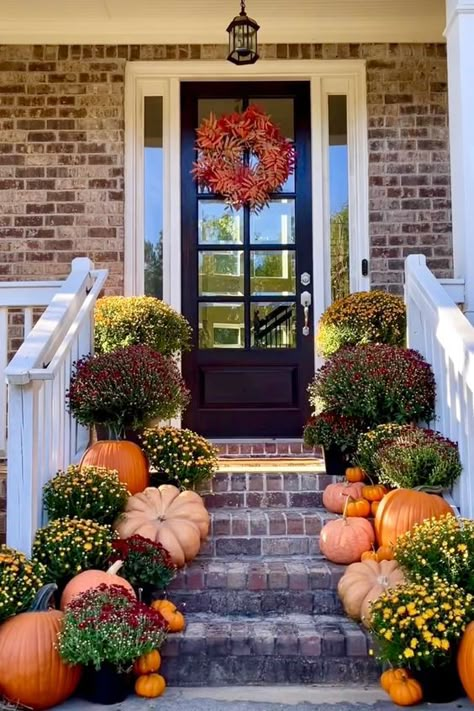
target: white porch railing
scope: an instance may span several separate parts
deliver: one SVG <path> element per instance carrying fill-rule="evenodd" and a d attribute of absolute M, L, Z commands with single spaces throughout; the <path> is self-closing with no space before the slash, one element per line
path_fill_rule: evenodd
<path fill-rule="evenodd" d="M 464 516 L 474 519 L 474 329 L 443 286 L 427 268 L 425 256 L 413 255 L 407 258 L 405 269 L 405 300 L 407 308 L 408 330 L 408 346 L 419 351 L 432 366 L 435 374 L 437 391 L 435 427 L 444 435 L 458 442 L 463 468 L 459 483 L 455 487 L 453 493 L 454 502 Z"/>
<path fill-rule="evenodd" d="M 36 530 L 43 522 L 42 487 L 57 471 L 78 460 L 88 444 L 89 430 L 78 426 L 66 409 L 65 393 L 69 385 L 72 363 L 93 350 L 93 313 L 95 302 L 107 278 L 107 270 L 94 270 L 92 262 L 86 258 L 73 259 L 70 275 L 55 292 L 48 306 L 5 370 L 8 387 L 7 495 L 7 544 L 28 553 Z"/>
<path fill-rule="evenodd" d="M 8 363 L 8 356 L 11 330 L 9 321 L 14 319 L 19 322 L 13 327 L 20 332 L 14 336 L 16 341 L 18 336 L 24 340 L 32 329 L 34 310 L 48 305 L 57 291 L 61 287 L 63 282 L 59 281 L 37 282 L 32 281 L 28 282 L 0 282 L 0 457 L 4 457 L 6 453 L 7 411 L 7 387 L 4 374 Z"/>

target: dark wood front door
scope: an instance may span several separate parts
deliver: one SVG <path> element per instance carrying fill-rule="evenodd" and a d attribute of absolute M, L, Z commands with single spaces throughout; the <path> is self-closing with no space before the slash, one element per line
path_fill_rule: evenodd
<path fill-rule="evenodd" d="M 183 83 L 181 96 L 182 122 L 182 308 L 194 331 L 193 350 L 183 356 L 183 373 L 192 393 L 192 402 L 184 417 L 184 425 L 210 437 L 300 437 L 308 413 L 307 386 L 314 371 L 314 336 L 312 326 L 312 304 L 306 313 L 301 301 L 304 294 L 312 296 L 312 246 L 310 140 L 310 98 L 308 82 L 215 82 L 211 83 Z M 287 137 L 295 141 L 297 160 L 295 174 L 289 178 L 282 191 L 274 195 L 268 207 L 256 215 L 245 208 L 232 212 L 217 195 L 199 191 L 190 172 L 195 158 L 195 130 L 203 118 L 243 110 L 252 102 L 268 112 Z"/>

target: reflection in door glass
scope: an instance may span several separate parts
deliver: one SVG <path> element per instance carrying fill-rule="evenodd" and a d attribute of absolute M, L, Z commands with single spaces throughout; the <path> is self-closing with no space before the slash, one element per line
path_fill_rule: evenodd
<path fill-rule="evenodd" d="M 258 213 L 251 213 L 250 218 L 250 240 L 252 244 L 295 244 L 295 210 L 294 199 L 282 199 L 272 201 Z"/>
<path fill-rule="evenodd" d="M 156 96 L 146 96 L 144 104 L 144 239 L 144 262 L 145 266 L 144 283 L 145 294 L 159 298 L 163 297 L 163 262 L 162 255 L 163 219 L 163 98 Z"/>
<path fill-rule="evenodd" d="M 349 235 L 348 184 L 348 148 L 347 125 L 347 97 L 334 95 L 328 97 L 329 123 L 329 185 L 330 207 L 330 245 L 331 267 L 331 295 L 333 301 L 350 293 Z"/>
<path fill-rule="evenodd" d="M 243 242 L 243 210 L 237 211 L 231 210 L 224 202 L 205 199 L 199 199 L 198 230 L 199 244 L 231 244 Z"/>
<path fill-rule="evenodd" d="M 235 250 L 229 251 L 199 251 L 199 296 L 212 296 L 221 295 L 242 296 L 244 292 L 244 252 Z"/>
<path fill-rule="evenodd" d="M 244 305 L 241 303 L 200 303 L 199 308 L 199 349 L 226 348 L 245 348 L 244 310 Z"/>
<path fill-rule="evenodd" d="M 251 346 L 255 348 L 296 348 L 296 303 L 289 303 L 273 302 L 271 303 L 251 303 Z"/>
<path fill-rule="evenodd" d="M 294 132 L 294 99 L 289 97 L 281 97 L 277 98 L 265 97 L 250 98 L 250 102 L 256 105 L 265 111 L 279 128 L 282 134 L 293 142 L 295 137 Z M 295 176 L 293 172 L 288 178 L 282 188 L 282 192 L 295 192 Z"/>
<path fill-rule="evenodd" d="M 250 256 L 251 295 L 284 296 L 293 295 L 295 291 L 295 255 L 294 251 L 284 250 L 268 250 L 264 251 L 251 251 Z"/>

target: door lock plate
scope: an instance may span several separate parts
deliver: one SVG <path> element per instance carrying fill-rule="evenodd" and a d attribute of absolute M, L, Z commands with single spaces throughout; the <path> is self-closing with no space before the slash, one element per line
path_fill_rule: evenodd
<path fill-rule="evenodd" d="M 308 286 L 311 282 L 311 277 L 309 273 L 307 272 L 305 272 L 301 274 L 300 280 L 302 285 L 304 286 Z"/>

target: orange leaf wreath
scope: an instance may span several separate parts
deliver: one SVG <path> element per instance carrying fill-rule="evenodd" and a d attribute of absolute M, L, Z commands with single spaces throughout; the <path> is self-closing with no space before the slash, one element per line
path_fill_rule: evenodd
<path fill-rule="evenodd" d="M 213 113 L 202 122 L 197 131 L 196 147 L 198 152 L 198 159 L 193 165 L 192 173 L 200 187 L 221 195 L 230 206 L 236 210 L 247 204 L 256 213 L 268 204 L 271 194 L 280 190 L 294 170 L 295 164 L 295 149 L 293 144 L 281 134 L 279 127 L 273 123 L 268 115 L 255 105 L 250 105 L 245 111 L 222 116 L 218 120 Z"/>

